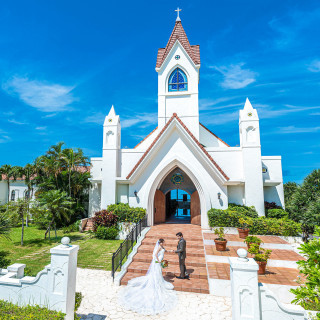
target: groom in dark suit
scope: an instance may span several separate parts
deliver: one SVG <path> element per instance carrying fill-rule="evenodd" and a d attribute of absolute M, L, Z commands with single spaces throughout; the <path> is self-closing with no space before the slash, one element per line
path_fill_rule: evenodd
<path fill-rule="evenodd" d="M 179 231 L 176 235 L 179 241 L 177 246 L 177 250 L 175 251 L 174 252 L 178 254 L 179 258 L 180 276 L 176 277 L 179 279 L 188 279 L 189 277 L 189 276 L 186 272 L 185 260 L 186 258 L 186 242 L 183 237 L 183 234 L 180 232 Z"/>

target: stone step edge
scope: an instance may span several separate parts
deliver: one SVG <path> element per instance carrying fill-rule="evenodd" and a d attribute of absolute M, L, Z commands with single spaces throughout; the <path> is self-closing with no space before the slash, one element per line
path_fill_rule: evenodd
<path fill-rule="evenodd" d="M 267 265 L 267 266 L 272 267 L 277 267 L 294 269 L 298 269 L 298 265 L 297 265 L 296 261 L 281 260 L 277 260 L 269 259 Z M 207 262 L 211 262 L 220 263 L 229 264 L 229 257 L 227 256 L 207 255 L 206 256 L 206 260 Z"/>
<path fill-rule="evenodd" d="M 127 273 L 129 273 L 143 276 L 147 274 L 148 269 L 134 269 L 129 267 L 127 271 Z M 204 274 L 197 274 L 191 273 L 189 274 L 190 278 L 195 279 L 204 279 L 204 280 L 208 278 L 208 276 L 207 272 Z M 180 274 L 178 271 L 177 273 L 170 271 L 162 271 L 163 276 L 179 276 Z M 187 269 L 188 271 L 188 268 Z"/>
<path fill-rule="evenodd" d="M 206 267 L 206 263 L 204 259 L 204 262 L 188 262 L 188 260 L 186 260 L 186 264 L 188 268 L 188 266 L 197 267 Z M 135 262 L 138 262 L 145 263 L 149 265 L 151 263 L 151 259 L 147 261 L 143 260 L 142 262 L 142 258 L 133 258 L 134 263 Z M 179 265 L 178 259 L 177 261 L 173 261 L 166 259 L 168 260 L 170 264 L 177 265 Z"/>

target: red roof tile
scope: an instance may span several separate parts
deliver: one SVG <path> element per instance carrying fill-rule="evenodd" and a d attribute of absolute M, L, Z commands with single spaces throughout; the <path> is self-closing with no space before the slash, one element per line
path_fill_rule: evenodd
<path fill-rule="evenodd" d="M 136 148 L 142 143 L 150 136 L 152 135 L 152 133 L 159 127 L 157 127 L 151 132 L 142 140 L 133 148 L 135 149 Z"/>
<path fill-rule="evenodd" d="M 229 145 L 224 141 L 216 135 L 206 127 L 202 124 L 200 122 L 199 124 L 211 134 L 227 146 L 230 147 L 230 145 Z"/>
<path fill-rule="evenodd" d="M 175 112 L 173 115 L 160 132 L 149 147 L 142 156 L 133 168 L 126 178 L 127 179 L 129 179 L 144 159 L 164 132 L 168 127 L 171 122 L 172 122 L 175 117 L 177 120 L 192 138 L 196 143 L 199 147 L 206 155 L 218 170 L 224 177 L 227 181 L 229 178 L 221 168 L 214 160 L 211 156 L 192 133 L 190 131 L 185 125 L 182 121 L 177 115 Z"/>
<path fill-rule="evenodd" d="M 188 39 L 186 34 L 182 26 L 181 21 L 176 21 L 175 25 L 168 42 L 165 48 L 160 48 L 158 51 L 156 67 L 159 68 L 161 67 L 164 61 L 177 40 L 179 40 L 180 43 L 186 51 L 192 60 L 195 64 L 196 65 L 200 64 L 200 52 L 199 45 L 195 45 L 191 46 Z"/>

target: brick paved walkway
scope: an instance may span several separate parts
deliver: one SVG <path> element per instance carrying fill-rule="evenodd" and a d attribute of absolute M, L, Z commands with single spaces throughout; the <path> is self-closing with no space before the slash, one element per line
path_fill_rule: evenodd
<path fill-rule="evenodd" d="M 199 226 L 188 224 L 162 224 L 151 227 L 133 259 L 132 263 L 129 265 L 128 272 L 121 281 L 121 285 L 126 285 L 129 280 L 138 276 L 145 275 L 149 267 L 152 258 L 152 254 L 156 241 L 160 238 L 165 239 L 165 248 L 168 250 L 176 249 L 178 241 L 175 235 L 178 232 L 182 232 L 187 243 L 187 256 L 186 261 L 187 271 L 190 276 L 190 280 L 184 280 L 176 278 L 180 273 L 177 253 L 165 253 L 165 259 L 169 261 L 169 267 L 162 270 L 166 280 L 173 283 L 175 290 L 180 291 L 200 293 L 209 293 L 208 279 L 206 265 L 204 248 L 201 227 Z"/>

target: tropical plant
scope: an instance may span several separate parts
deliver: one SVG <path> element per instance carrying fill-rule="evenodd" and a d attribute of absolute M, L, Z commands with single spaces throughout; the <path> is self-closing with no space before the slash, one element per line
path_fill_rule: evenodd
<path fill-rule="evenodd" d="M 293 182 L 288 182 L 283 185 L 284 189 L 284 199 L 286 208 L 291 205 L 290 204 L 292 199 L 293 194 L 297 191 L 300 186 L 297 183 Z"/>
<path fill-rule="evenodd" d="M 226 241 L 225 237 L 224 228 L 222 227 L 218 228 L 215 228 L 214 230 L 214 234 L 215 234 L 219 237 L 215 239 L 221 241 Z"/>
<path fill-rule="evenodd" d="M 101 225 L 99 226 L 98 226 L 95 232 L 96 237 L 100 239 L 109 240 L 114 240 L 117 236 L 119 231 L 118 230 L 115 226 L 111 227 L 106 227 Z"/>
<path fill-rule="evenodd" d="M 86 157 L 81 149 L 63 148 L 64 144 L 65 143 L 61 142 L 56 145 L 51 146 L 45 155 L 38 157 L 35 161 L 36 176 L 33 181 L 37 186 L 36 196 L 41 194 L 50 190 L 59 190 L 67 193 L 74 203 L 70 215 L 70 219 L 68 223 L 72 223 L 84 216 L 89 197 L 88 191 L 91 185 L 89 180 L 90 176 L 89 168 L 90 164 L 88 157 Z"/>
<path fill-rule="evenodd" d="M 266 216 L 269 218 L 275 218 L 277 219 L 288 218 L 288 212 L 284 211 L 286 210 L 280 209 L 270 209 L 266 211 Z"/>
<path fill-rule="evenodd" d="M 320 169 L 316 169 L 309 174 L 304 180 L 302 184 L 292 195 L 291 200 L 286 208 L 289 212 L 289 218 L 302 223 L 303 236 L 304 240 L 308 241 L 309 237 L 314 231 L 314 225 L 320 225 L 320 207 L 319 203 L 320 197 Z"/>
<path fill-rule="evenodd" d="M 268 250 L 260 248 L 260 244 L 256 243 L 252 243 L 254 244 L 251 244 L 248 250 L 249 253 L 253 255 L 254 255 L 254 260 L 261 262 L 267 262 L 271 256 L 272 250 L 266 249 Z"/>
<path fill-rule="evenodd" d="M 264 242 L 259 238 L 255 236 L 247 236 L 244 241 L 246 244 L 250 244 L 248 243 L 253 244 L 253 243 L 255 244 L 259 244 L 259 245 Z"/>
<path fill-rule="evenodd" d="M 70 220 L 70 216 L 71 208 L 74 203 L 70 197 L 68 197 L 66 192 L 58 190 L 52 190 L 42 193 L 38 197 L 38 205 L 34 208 L 37 214 L 44 215 L 48 222 L 47 229 L 45 233 L 45 239 L 48 233 L 50 239 L 50 231 L 53 226 L 55 230 L 55 235 L 57 239 L 56 226 L 58 220 Z"/>
<path fill-rule="evenodd" d="M 282 207 L 278 205 L 274 202 L 270 202 L 266 201 L 264 202 L 265 210 L 267 211 L 271 209 L 282 209 Z"/>
<path fill-rule="evenodd" d="M 10 265 L 11 261 L 6 257 L 11 253 L 7 251 L 0 251 L 0 269 L 5 268 Z"/>
<path fill-rule="evenodd" d="M 232 203 L 229 203 L 228 205 L 228 209 L 230 209 L 230 211 L 238 212 L 246 216 L 253 218 L 257 218 L 258 216 L 258 214 L 254 206 L 250 206 L 250 207 L 244 205 L 240 205 Z"/>
<path fill-rule="evenodd" d="M 6 211 L 1 211 L 0 214 L 0 236 L 4 237 L 8 239 L 10 239 L 9 235 L 11 226 L 11 222 L 8 216 Z"/>
<path fill-rule="evenodd" d="M 144 218 L 146 214 L 146 209 L 138 207 L 130 207 L 129 204 L 121 203 L 117 203 L 119 204 L 112 204 L 107 207 L 107 211 L 113 212 L 118 218 L 118 222 L 133 222 L 137 223 L 140 219 Z"/>
<path fill-rule="evenodd" d="M 106 210 L 102 210 L 97 212 L 96 212 L 93 218 L 92 218 L 94 230 L 96 230 L 99 226 L 110 227 L 115 226 L 117 222 L 118 219 L 116 215 L 112 212 L 110 212 Z"/>
<path fill-rule="evenodd" d="M 239 219 L 239 223 L 241 227 L 240 228 L 244 230 L 248 229 L 253 223 L 253 219 L 249 217 L 244 217 Z"/>
<path fill-rule="evenodd" d="M 320 290 L 319 292 L 320 284 L 320 239 L 315 239 L 301 245 L 299 249 L 306 259 L 307 260 L 301 260 L 297 262 L 300 271 L 305 277 L 305 281 L 299 281 L 300 286 L 295 289 L 289 290 L 295 295 L 295 299 L 291 302 L 300 305 L 307 310 L 320 311 Z"/>
<path fill-rule="evenodd" d="M 8 209 L 7 211 L 13 221 L 16 218 L 21 221 L 21 246 L 23 246 L 24 234 L 24 223 L 30 213 L 29 210 L 29 206 L 30 200 L 24 199 L 19 199 L 16 201 L 12 201 L 8 203 Z"/>

